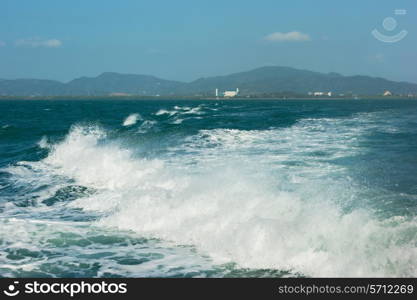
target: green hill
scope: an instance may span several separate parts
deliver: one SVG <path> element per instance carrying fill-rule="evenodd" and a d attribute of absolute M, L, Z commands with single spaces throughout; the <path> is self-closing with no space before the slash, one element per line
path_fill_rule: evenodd
<path fill-rule="evenodd" d="M 395 94 L 417 94 L 417 84 L 413 83 L 391 81 L 381 78 L 365 76 L 345 76 L 335 73 L 322 73 L 286 67 L 270 67 L 258 68 L 250 71 L 231 74 L 230 75 L 201 78 L 188 83 L 161 79 L 153 76 L 146 75 L 124 74 L 109 72 L 104 73 L 96 77 L 83 77 L 75 79 L 67 83 L 63 83 L 58 81 L 33 79 L 0 80 L 0 95 L 5 96 L 98 96 L 114 94 L 147 95 L 152 96 L 156 95 L 167 96 L 214 95 L 214 91 L 217 87 L 221 91 L 239 89 L 242 95 L 271 94 L 273 93 L 288 92 L 300 94 L 305 94 L 309 92 L 320 91 L 326 92 L 331 91 L 335 94 L 341 94 L 375 95 L 382 94 L 386 89 Z"/>

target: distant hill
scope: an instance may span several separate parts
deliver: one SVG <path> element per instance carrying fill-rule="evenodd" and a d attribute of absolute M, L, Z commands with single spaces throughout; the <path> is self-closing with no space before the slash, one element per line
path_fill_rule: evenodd
<path fill-rule="evenodd" d="M 0 80 L 0 95 L 23 96 L 74 96 L 97 95 L 108 95 L 114 93 L 122 93 L 140 95 L 154 95 L 159 94 L 168 95 L 174 93 L 178 86 L 184 83 L 160 79 L 153 76 L 126 74 L 122 74 L 107 72 L 95 77 L 83 77 L 75 79 L 67 83 L 62 83 L 57 81 L 32 79 Z"/>
<path fill-rule="evenodd" d="M 128 74 L 121 74 L 110 72 L 106 72 L 94 78 L 83 77 L 81 78 L 75 79 L 66 84 L 65 88 L 66 94 L 77 95 L 106 95 L 114 93 L 122 93 L 140 95 L 154 95 L 158 94 L 165 95 L 174 94 L 175 92 L 183 83 L 161 79 L 153 76 Z"/>
<path fill-rule="evenodd" d="M 395 94 L 417 94 L 417 84 L 405 82 L 395 82 L 380 78 L 365 76 L 343 76 L 337 73 L 322 73 L 286 67 L 270 67 L 258 68 L 250 71 L 231 74 L 230 75 L 201 78 L 188 83 L 166 80 L 147 75 L 123 74 L 107 72 L 95 77 L 83 77 L 75 79 L 67 83 L 63 83 L 58 81 L 33 79 L 0 80 L 0 95 L 17 96 L 97 96 L 115 94 L 150 95 L 159 95 L 163 96 L 172 95 L 213 95 L 216 88 L 221 91 L 239 88 L 242 95 L 250 95 L 286 92 L 291 92 L 301 94 L 306 94 L 311 91 L 331 91 L 337 94 L 342 93 L 346 94 L 351 93 L 361 95 L 373 95 L 382 94 L 386 89 Z"/>
<path fill-rule="evenodd" d="M 417 84 L 391 81 L 381 78 L 377 78 L 366 76 L 343 76 L 337 73 L 322 73 L 285 67 L 262 67 L 257 69 L 245 72 L 231 74 L 231 75 L 203 78 L 197 80 L 192 82 L 185 87 L 189 91 L 193 93 L 208 91 L 212 91 L 216 88 L 222 90 L 239 88 L 242 94 L 273 93 L 283 91 L 305 94 L 311 91 L 331 91 L 335 93 L 351 93 L 363 95 L 369 95 L 382 94 L 386 89 L 396 94 L 417 93 Z"/>

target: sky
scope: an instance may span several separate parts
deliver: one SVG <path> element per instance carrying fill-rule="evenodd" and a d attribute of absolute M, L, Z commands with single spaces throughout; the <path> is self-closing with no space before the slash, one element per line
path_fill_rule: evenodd
<path fill-rule="evenodd" d="M 81 76 L 96 76 L 103 72 L 114 72 L 152 75 L 171 80 L 190 81 L 200 78 L 250 70 L 262 66 L 286 66 L 322 72 L 336 72 L 346 75 L 367 75 L 417 83 L 417 0 L 368 0 L 364 1 L 296 0 L 260 0 L 256 1 L 238 0 L 178 0 L 172 1 L 108 0 L 0 0 L 0 79 L 31 78 L 60 80 L 65 82 Z M 394 42 L 386 42 L 385 38 L 390 39 L 400 38 Z M 376 29 L 380 40 L 371 33 Z"/>

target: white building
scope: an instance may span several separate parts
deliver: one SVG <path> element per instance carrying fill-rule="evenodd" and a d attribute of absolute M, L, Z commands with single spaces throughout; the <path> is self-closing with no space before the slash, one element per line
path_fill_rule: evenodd
<path fill-rule="evenodd" d="M 313 95 L 316 96 L 327 96 L 331 97 L 332 96 L 332 92 L 330 91 L 328 92 L 314 92 Z"/>
<path fill-rule="evenodd" d="M 238 95 L 239 91 L 238 87 L 236 90 L 237 91 L 226 91 L 223 93 L 224 97 L 234 97 Z"/>
<path fill-rule="evenodd" d="M 392 93 L 391 92 L 387 90 L 387 92 L 386 90 L 383 94 L 383 96 L 392 96 Z"/>

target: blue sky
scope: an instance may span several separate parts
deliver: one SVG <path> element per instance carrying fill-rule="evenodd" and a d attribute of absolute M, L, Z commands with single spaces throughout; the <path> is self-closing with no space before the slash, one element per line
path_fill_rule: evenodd
<path fill-rule="evenodd" d="M 324 72 L 337 72 L 347 75 L 359 74 L 384 77 L 395 80 L 417 82 L 417 0 L 369 0 L 365 1 L 295 0 L 222 1 L 178 0 L 173 1 L 105 0 L 0 0 L 0 78 L 6 79 L 21 78 L 41 78 L 67 81 L 80 76 L 95 76 L 106 71 L 153 75 L 168 79 L 190 81 L 201 77 L 233 73 L 267 65 L 287 66 Z M 378 40 L 370 33 L 374 28 L 389 36 L 407 29 L 408 35 L 397 43 L 386 43 Z M 385 30 L 382 23 L 388 16 L 397 20 L 397 27 L 390 31 Z M 406 15 L 396 15 L 394 9 L 406 9 Z"/>

